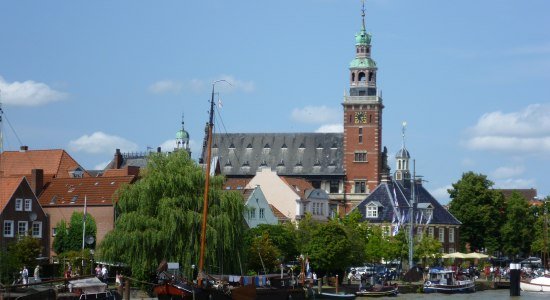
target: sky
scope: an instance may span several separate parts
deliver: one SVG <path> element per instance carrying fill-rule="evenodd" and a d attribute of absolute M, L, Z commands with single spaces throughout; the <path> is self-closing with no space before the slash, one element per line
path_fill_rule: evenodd
<path fill-rule="evenodd" d="M 217 132 L 333 132 L 342 130 L 342 104 L 344 92 L 349 90 L 349 64 L 354 57 L 354 37 L 361 27 L 361 0 L 193 1 L 3 1 L 0 5 L 0 98 L 3 110 L 4 150 L 17 150 L 23 144 L 32 149 L 64 149 L 87 169 L 103 169 L 118 147 L 124 152 L 143 152 L 159 146 L 171 151 L 183 115 L 195 159 L 200 153 L 213 81 L 224 79 L 232 84 L 217 83 L 215 88 L 222 105 L 216 114 Z M 384 102 L 382 143 L 390 153 L 390 168 L 395 169 L 394 155 L 402 146 L 402 122 L 407 121 L 406 145 L 428 190 L 443 204 L 449 201 L 447 190 L 468 171 L 484 174 L 499 188 L 536 188 L 540 199 L 549 196 L 547 174 L 550 164 L 550 1 L 474 0 L 452 1 L 430 0 L 366 0 L 366 28 L 372 35 L 372 56 L 379 66 L 377 80 Z"/>

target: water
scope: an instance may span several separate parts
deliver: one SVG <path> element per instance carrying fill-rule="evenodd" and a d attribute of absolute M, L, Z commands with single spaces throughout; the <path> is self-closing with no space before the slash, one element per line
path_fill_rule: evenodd
<path fill-rule="evenodd" d="M 497 299 L 501 300 L 510 299 L 520 300 L 527 299 L 550 299 L 550 293 L 521 292 L 521 297 L 511 297 L 509 289 L 502 289 L 498 290 L 491 290 L 479 291 L 474 293 L 466 294 L 441 294 L 437 293 L 429 294 L 400 294 L 396 297 L 385 297 L 381 299 L 447 299 L 451 300 L 458 299 Z"/>

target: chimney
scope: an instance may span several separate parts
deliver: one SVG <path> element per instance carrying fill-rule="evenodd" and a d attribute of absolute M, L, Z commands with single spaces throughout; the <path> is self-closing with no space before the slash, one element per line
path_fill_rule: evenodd
<path fill-rule="evenodd" d="M 43 187 L 44 176 L 43 173 L 43 169 L 32 169 L 31 174 L 30 186 L 35 195 L 38 197 L 42 191 Z"/>
<path fill-rule="evenodd" d="M 20 152 L 24 152 L 28 151 L 28 146 L 20 146 Z"/>
<path fill-rule="evenodd" d="M 120 151 L 120 149 L 116 149 L 116 151 L 114 157 L 114 164 L 113 169 L 120 169 L 120 168 L 122 164 L 123 159 L 122 155 Z"/>

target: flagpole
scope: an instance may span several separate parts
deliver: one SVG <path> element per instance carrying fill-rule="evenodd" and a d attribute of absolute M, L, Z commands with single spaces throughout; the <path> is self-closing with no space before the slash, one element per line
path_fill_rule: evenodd
<path fill-rule="evenodd" d="M 87 197 L 85 194 L 84 209 L 83 224 L 82 241 L 82 249 L 86 248 L 85 247 L 85 237 L 86 221 L 86 217 L 87 209 L 86 211 L 87 201 Z"/>

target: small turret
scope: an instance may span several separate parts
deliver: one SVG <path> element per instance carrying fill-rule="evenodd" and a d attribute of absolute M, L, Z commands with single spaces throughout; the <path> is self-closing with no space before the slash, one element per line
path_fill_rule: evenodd
<path fill-rule="evenodd" d="M 176 133 L 176 148 L 174 149 L 178 150 L 182 149 L 186 151 L 191 155 L 190 145 L 189 144 L 189 133 L 185 130 L 184 125 L 184 117 L 182 113 L 181 129 Z"/>
<path fill-rule="evenodd" d="M 395 180 L 402 181 L 409 181 L 411 177 L 410 178 L 410 174 L 409 165 L 410 155 L 408 151 L 405 146 L 405 138 L 406 122 L 403 122 L 402 127 L 402 137 L 403 141 L 402 144 L 402 148 L 397 152 L 395 157 L 396 159 L 396 163 Z"/>

